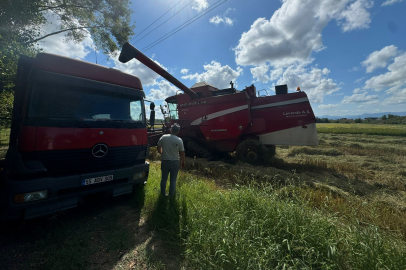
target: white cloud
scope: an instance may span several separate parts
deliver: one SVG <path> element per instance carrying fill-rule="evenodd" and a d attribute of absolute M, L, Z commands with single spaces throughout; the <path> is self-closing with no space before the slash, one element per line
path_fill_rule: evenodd
<path fill-rule="evenodd" d="M 209 20 L 209 22 L 217 25 L 221 23 L 223 23 L 227 25 L 232 26 L 234 22 L 233 20 L 227 17 L 225 17 L 223 18 L 218 15 L 217 15 L 213 17 Z"/>
<path fill-rule="evenodd" d="M 176 95 L 177 91 L 179 91 L 180 90 L 176 87 L 172 85 L 167 81 L 166 80 L 162 80 L 157 84 L 159 87 L 159 89 L 150 89 L 150 94 L 145 98 L 148 100 L 154 101 L 155 100 L 163 100 L 170 96 Z"/>
<path fill-rule="evenodd" d="M 393 87 L 401 87 L 402 85 L 406 85 L 406 53 L 402 53 L 404 54 L 398 56 L 394 58 L 394 62 L 388 66 L 388 72 L 377 76 L 375 76 L 365 82 L 365 89 L 372 89 L 376 91 L 380 91 L 386 88 Z"/>
<path fill-rule="evenodd" d="M 339 22 L 342 26 L 344 32 L 353 30 L 358 29 L 368 28 L 371 21 L 370 14 L 367 10 L 373 7 L 373 1 L 365 0 L 358 0 L 347 6 L 341 13 L 338 20 L 344 20 L 344 22 Z"/>
<path fill-rule="evenodd" d="M 277 68 L 271 71 L 271 75 L 270 79 L 272 80 L 276 80 L 283 74 L 284 70 L 283 68 Z"/>
<path fill-rule="evenodd" d="M 345 96 L 342 102 L 343 103 L 377 103 L 378 98 L 379 99 L 378 95 L 368 95 L 368 93 L 366 92 L 364 92 L 360 94 L 354 94 L 351 96 Z"/>
<path fill-rule="evenodd" d="M 367 59 L 361 63 L 362 65 L 366 67 L 366 71 L 367 73 L 371 73 L 373 71 L 378 68 L 385 68 L 387 65 L 388 60 L 395 56 L 397 53 L 397 47 L 393 45 L 391 45 L 385 47 L 379 51 L 375 51 L 369 55 Z"/>
<path fill-rule="evenodd" d="M 383 104 L 386 105 L 387 105 L 406 104 L 406 88 L 405 88 L 401 90 L 399 89 L 398 91 L 394 92 L 392 96 L 384 100 Z"/>
<path fill-rule="evenodd" d="M 189 70 L 187 69 L 182 69 L 181 72 L 181 74 L 187 74 Z"/>
<path fill-rule="evenodd" d="M 59 34 L 50 36 L 46 38 L 39 42 L 39 47 L 43 49 L 45 52 L 52 53 L 69 57 L 75 58 L 84 59 L 94 46 L 93 41 L 91 38 L 90 34 L 86 35 L 86 36 L 82 42 L 78 43 L 71 41 L 67 41 L 65 35 L 67 33 L 61 33 Z M 47 19 L 47 23 L 42 27 L 43 35 L 48 34 L 60 30 L 61 21 L 51 12 L 49 12 L 45 16 Z"/>
<path fill-rule="evenodd" d="M 321 69 L 314 67 L 308 67 L 312 62 L 314 60 L 308 60 L 308 61 L 292 65 L 286 68 L 278 79 L 277 84 L 287 84 L 289 88 L 294 89 L 300 86 L 301 90 L 306 92 L 309 98 L 313 102 L 318 103 L 322 103 L 325 95 L 329 95 L 340 90 L 340 86 L 331 79 L 327 77 L 330 71 L 327 68 Z"/>
<path fill-rule="evenodd" d="M 386 0 L 382 5 L 382 6 L 386 6 L 391 5 L 393 4 L 402 2 L 404 0 Z"/>
<path fill-rule="evenodd" d="M 368 10 L 371 6 L 370 1 L 359 0 L 355 1 L 347 0 L 284 0 L 280 9 L 275 12 L 269 20 L 265 18 L 258 18 L 251 26 L 250 30 L 242 34 L 238 44 L 235 48 L 236 62 L 240 65 L 260 65 L 268 62 L 275 67 L 288 66 L 298 61 L 306 61 L 313 51 L 317 52 L 325 48 L 322 42 L 322 31 L 332 19 L 336 19 L 342 26 L 343 31 L 348 31 L 359 28 L 364 28 L 368 26 L 370 21 Z"/>
<path fill-rule="evenodd" d="M 264 64 L 265 65 L 261 65 L 254 68 L 251 68 L 250 70 L 252 74 L 254 79 L 263 83 L 266 83 L 271 80 L 270 76 L 266 75 L 269 69 L 269 66 Z"/>
<path fill-rule="evenodd" d="M 365 79 L 367 77 L 362 77 L 360 78 L 353 82 L 355 83 L 359 83 Z"/>
<path fill-rule="evenodd" d="M 192 6 L 192 9 L 194 9 L 198 11 L 199 12 L 200 12 L 206 9 L 210 6 L 207 1 L 208 0 L 194 0 L 194 2 Z"/>
<path fill-rule="evenodd" d="M 390 96 L 383 101 L 384 105 L 406 104 L 406 52 L 394 58 L 393 63 L 389 64 L 387 68 L 387 72 L 371 78 L 365 82 L 364 89 L 371 89 L 375 91 L 381 91 L 386 89 L 385 93 Z M 393 51 L 397 48 L 393 46 L 394 47 Z M 395 53 L 392 51 L 392 55 Z M 389 46 L 384 48 L 391 47 Z M 385 64 L 386 67 L 386 61 Z"/>
<path fill-rule="evenodd" d="M 359 94 L 364 92 L 368 92 L 364 89 L 358 88 L 354 89 L 353 92 L 355 94 Z"/>
<path fill-rule="evenodd" d="M 205 71 L 200 74 L 198 73 L 182 76 L 182 80 L 183 79 L 195 80 L 196 82 L 200 82 L 204 81 L 220 89 L 229 88 L 230 84 L 230 81 L 233 81 L 235 83 L 235 87 L 237 87 L 236 80 L 239 76 L 243 74 L 243 71 L 241 67 L 236 67 L 238 68 L 235 70 L 228 66 L 229 65 L 221 66 L 220 62 L 212 61 L 211 63 L 203 66 Z"/>
<path fill-rule="evenodd" d="M 140 62 L 136 59 L 133 59 L 126 63 L 122 63 L 118 60 L 118 56 L 114 58 L 113 59 L 115 66 L 115 68 L 122 71 L 136 76 L 139 77 L 143 86 L 156 85 L 157 83 L 157 79 L 161 76 L 156 73 Z M 153 60 L 156 63 L 166 70 L 167 68 L 165 67 L 157 61 Z"/>
<path fill-rule="evenodd" d="M 224 14 L 226 15 L 230 12 L 232 11 L 236 11 L 236 8 L 228 8 Z"/>
<path fill-rule="evenodd" d="M 270 66 L 265 64 L 250 69 L 252 75 L 255 81 L 258 81 L 264 83 L 277 80 L 277 84 L 287 84 L 289 88 L 294 89 L 299 87 L 308 94 L 309 97 L 312 102 L 321 103 L 325 95 L 330 95 L 340 90 L 340 86 L 327 76 L 331 72 L 327 68 L 321 69 L 310 66 L 314 59 L 311 59 L 303 62 L 298 62 L 287 67 L 279 67 L 274 69 L 269 73 Z"/>
<path fill-rule="evenodd" d="M 329 109 L 334 108 L 339 106 L 339 104 L 322 104 L 318 106 L 318 108 L 323 109 Z"/>

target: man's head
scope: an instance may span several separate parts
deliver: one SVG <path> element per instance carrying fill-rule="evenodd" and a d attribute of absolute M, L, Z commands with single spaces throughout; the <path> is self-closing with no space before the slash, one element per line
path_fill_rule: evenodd
<path fill-rule="evenodd" d="M 180 132 L 180 125 L 176 123 L 172 125 L 171 128 L 171 134 L 175 135 L 178 134 L 179 130 Z"/>

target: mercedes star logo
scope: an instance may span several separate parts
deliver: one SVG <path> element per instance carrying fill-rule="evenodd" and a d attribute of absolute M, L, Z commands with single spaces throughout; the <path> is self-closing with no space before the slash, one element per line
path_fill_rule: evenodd
<path fill-rule="evenodd" d="M 108 148 L 106 144 L 97 144 L 93 147 L 92 152 L 93 156 L 97 158 L 99 158 L 103 157 L 107 154 L 108 150 Z"/>

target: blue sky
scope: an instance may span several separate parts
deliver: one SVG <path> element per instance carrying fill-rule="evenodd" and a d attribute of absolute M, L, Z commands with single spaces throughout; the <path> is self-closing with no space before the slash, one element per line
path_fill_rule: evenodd
<path fill-rule="evenodd" d="M 295 90 L 298 86 L 307 93 L 316 115 L 359 115 L 363 113 L 406 111 L 406 0 L 286 0 L 282 1 L 250 0 L 228 0 L 188 26 L 144 53 L 153 59 L 189 87 L 199 81 L 206 81 L 220 88 L 228 87 L 231 80 L 236 81 L 237 89 L 254 84 L 258 90 L 265 89 L 272 95 L 275 84 L 288 84 L 289 90 Z M 133 1 L 131 8 L 134 12 L 132 18 L 136 25 L 132 44 L 141 50 L 199 13 L 217 6 L 218 0 L 184 0 L 148 29 L 141 33 L 149 25 L 176 4 L 180 0 L 151 0 L 147 1 Z M 177 89 L 135 60 L 123 65 L 113 58 L 106 62 L 106 57 L 92 49 L 92 41 L 89 36 L 80 44 L 63 42 L 63 35 L 58 35 L 45 40 L 41 45 L 46 51 L 95 62 L 97 57 L 98 63 L 140 76 L 147 96 L 160 105 L 165 97 L 175 94 Z M 143 36 L 165 21 L 165 23 L 147 36 Z M 51 31 L 50 26 L 45 26 L 44 31 Z M 53 22 L 54 27 L 59 22 Z"/>

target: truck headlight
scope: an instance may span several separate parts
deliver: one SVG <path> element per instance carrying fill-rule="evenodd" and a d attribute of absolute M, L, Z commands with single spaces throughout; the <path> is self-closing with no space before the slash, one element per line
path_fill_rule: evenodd
<path fill-rule="evenodd" d="M 46 199 L 48 198 L 48 190 L 41 190 L 43 191 L 38 191 L 27 193 L 18 194 L 14 196 L 14 201 L 16 204 L 20 204 L 34 201 Z"/>
<path fill-rule="evenodd" d="M 141 179 L 146 177 L 147 173 L 144 171 L 145 172 L 137 173 L 133 174 L 133 179 L 131 180 L 136 180 Z"/>

